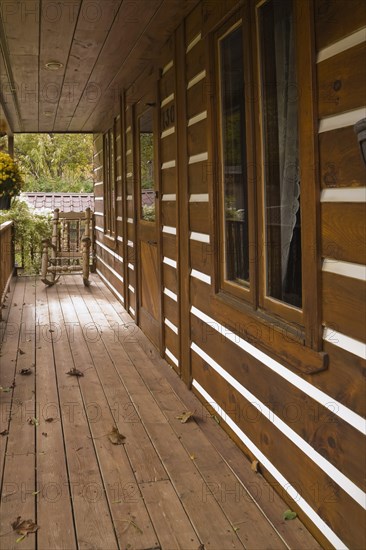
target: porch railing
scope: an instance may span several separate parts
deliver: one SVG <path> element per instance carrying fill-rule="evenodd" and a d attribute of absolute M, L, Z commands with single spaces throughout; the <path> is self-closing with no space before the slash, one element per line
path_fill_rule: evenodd
<path fill-rule="evenodd" d="M 14 225 L 13 221 L 8 221 L 0 225 L 0 321 L 1 319 L 2 307 L 4 302 L 6 293 L 12 276 L 14 271 L 15 260 L 14 255 Z"/>

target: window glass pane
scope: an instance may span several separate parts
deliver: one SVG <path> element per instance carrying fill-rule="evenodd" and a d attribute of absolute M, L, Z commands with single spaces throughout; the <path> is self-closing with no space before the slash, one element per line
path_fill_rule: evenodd
<path fill-rule="evenodd" d="M 110 130 L 109 134 L 110 152 L 110 160 L 109 158 L 110 166 L 110 171 L 109 169 L 110 176 L 110 180 L 109 184 L 110 190 L 109 200 L 110 200 L 109 208 L 110 212 L 110 221 L 109 219 L 110 224 L 109 229 L 112 234 L 116 233 L 115 232 L 115 225 L 116 221 L 115 210 L 115 204 L 116 200 L 115 193 L 115 161 L 114 138 L 114 131 Z"/>
<path fill-rule="evenodd" d="M 296 67 L 292 0 L 271 0 L 260 8 L 259 13 L 261 44 L 263 116 L 264 174 L 266 249 L 266 273 L 267 295 L 298 307 L 302 306 L 301 281 L 301 230 L 300 207 L 300 183 L 298 129 L 298 92 L 296 76 Z"/>
<path fill-rule="evenodd" d="M 141 219 L 148 221 L 155 221 L 155 196 L 154 173 L 154 152 L 153 129 L 153 115 L 151 107 L 139 119 L 139 134 L 140 156 L 140 181 L 141 203 Z"/>
<path fill-rule="evenodd" d="M 221 39 L 219 43 L 220 78 L 221 136 L 222 160 L 224 232 L 225 238 L 225 279 L 247 286 L 249 279 L 248 213 L 246 158 L 244 80 L 243 67 L 243 44 L 241 28 L 237 28 Z"/>

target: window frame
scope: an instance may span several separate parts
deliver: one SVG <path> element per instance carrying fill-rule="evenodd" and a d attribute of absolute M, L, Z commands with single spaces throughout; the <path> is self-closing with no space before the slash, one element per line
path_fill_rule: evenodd
<path fill-rule="evenodd" d="M 116 169 L 115 162 L 116 164 L 115 121 L 112 127 L 103 134 L 103 152 L 104 166 L 103 170 L 104 176 L 103 182 L 104 194 L 104 232 L 105 236 L 115 241 L 116 239 Z"/>
<path fill-rule="evenodd" d="M 215 120 L 217 124 L 217 131 L 216 136 L 218 165 L 216 171 L 218 181 L 217 186 L 217 205 L 215 218 L 219 220 L 219 237 L 217 245 L 217 255 L 218 265 L 216 281 L 216 291 L 228 294 L 251 304 L 255 303 L 256 289 L 255 269 L 256 231 L 253 216 L 248 215 L 249 277 L 249 285 L 242 285 L 225 278 L 226 264 L 226 256 L 225 217 L 224 213 L 225 203 L 224 187 L 223 138 L 221 103 L 222 94 L 221 87 L 221 76 L 220 47 L 221 41 L 234 31 L 240 28 L 242 32 L 243 62 L 243 76 L 245 92 L 244 96 L 246 152 L 247 169 L 246 173 L 247 195 L 248 213 L 255 208 L 254 195 L 254 150 L 255 144 L 253 126 L 254 128 L 253 114 L 249 101 L 245 101 L 247 96 L 252 97 L 252 63 L 250 55 L 250 34 L 248 30 L 248 22 L 241 11 L 229 18 L 229 20 L 214 33 L 215 57 L 215 89 L 216 93 Z M 247 84 L 249 92 L 247 95 Z"/>
<path fill-rule="evenodd" d="M 257 189 L 258 197 L 258 205 L 257 214 L 259 241 L 261 244 L 261 254 L 259 254 L 258 271 L 258 306 L 267 313 L 271 313 L 280 317 L 284 320 L 302 327 L 304 326 L 303 304 L 304 298 L 304 286 L 303 282 L 304 278 L 304 255 L 302 249 L 301 256 L 302 288 L 302 307 L 299 308 L 278 299 L 267 294 L 267 255 L 266 218 L 265 211 L 266 207 L 265 186 L 266 182 L 264 157 L 265 153 L 265 139 L 263 127 L 263 107 L 264 101 L 263 94 L 261 44 L 259 13 L 260 8 L 274 0 L 262 0 L 256 3 L 255 10 L 257 45 L 257 50 L 258 54 L 256 71 L 258 80 L 258 106 L 259 110 L 258 114 L 259 126 L 257 153 L 257 160 L 259 168 L 257 173 L 258 181 Z M 299 46 L 297 38 L 297 31 L 295 7 L 296 2 L 293 2 L 294 6 L 294 26 L 295 40 L 297 84 L 300 90 L 299 75 L 298 52 Z M 299 144 L 299 160 L 300 172 L 302 172 L 303 163 L 300 143 Z M 298 136 L 300 141 L 300 100 L 298 103 Z M 300 213 L 302 221 L 305 214 L 303 211 L 303 201 L 300 201 Z M 300 195 L 301 199 L 303 192 L 303 188 L 301 184 Z M 301 244 L 303 244 L 303 231 L 301 231 Z"/>
<path fill-rule="evenodd" d="M 140 106 L 139 110 L 137 114 L 136 131 L 137 155 L 137 189 L 138 199 L 137 218 L 140 223 L 147 224 L 151 226 L 156 225 L 157 221 L 157 187 L 158 187 L 156 174 L 157 140 L 157 133 L 155 127 L 155 113 L 154 106 L 146 104 L 144 106 Z M 142 162 L 141 155 L 141 142 L 140 137 L 142 132 L 140 132 L 140 122 L 142 117 L 150 111 L 151 113 L 152 129 L 151 136 L 152 134 L 153 152 L 153 161 L 152 174 L 154 189 L 154 220 L 148 220 L 143 217 L 142 192 L 141 163 Z"/>
<path fill-rule="evenodd" d="M 300 90 L 298 107 L 299 161 L 301 174 L 300 209 L 301 215 L 302 309 L 263 294 L 266 282 L 265 261 L 264 193 L 262 127 L 261 114 L 262 109 L 261 86 L 260 43 L 258 13 L 258 8 L 270 0 L 251 1 L 245 4 L 244 8 L 232 15 L 211 33 L 211 43 L 215 53 L 211 60 L 212 83 L 216 98 L 210 93 L 212 130 L 217 126 L 213 134 L 212 149 L 214 157 L 221 159 L 221 145 L 220 96 L 218 89 L 220 78 L 218 67 L 218 39 L 236 24 L 241 24 L 243 31 L 244 65 L 245 93 L 245 98 L 249 97 L 246 106 L 246 114 L 250 105 L 251 111 L 246 121 L 246 139 L 252 143 L 253 153 L 248 157 L 248 205 L 252 214 L 249 219 L 250 271 L 250 292 L 224 279 L 222 208 L 223 187 L 220 161 L 215 162 L 213 170 L 215 202 L 213 206 L 214 219 L 219 220 L 219 229 L 213 225 L 215 258 L 214 291 L 218 298 L 242 311 L 276 325 L 287 327 L 290 332 L 294 331 L 301 339 L 304 345 L 318 352 L 322 350 L 321 295 L 320 187 L 319 180 L 317 129 L 317 104 L 315 38 L 313 1 L 305 2 L 293 0 L 296 56 L 297 84 Z"/>

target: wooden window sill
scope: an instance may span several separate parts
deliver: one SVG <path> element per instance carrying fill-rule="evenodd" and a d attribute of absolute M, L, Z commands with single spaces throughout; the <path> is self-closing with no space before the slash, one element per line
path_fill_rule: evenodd
<path fill-rule="evenodd" d="M 242 335 L 253 345 L 290 369 L 308 375 L 315 374 L 328 369 L 328 355 L 324 352 L 315 350 L 305 345 L 305 340 L 303 328 L 293 325 L 259 310 L 253 310 L 251 306 L 223 292 L 219 292 L 212 298 L 211 307 L 211 316 L 222 324 L 235 334 Z"/>

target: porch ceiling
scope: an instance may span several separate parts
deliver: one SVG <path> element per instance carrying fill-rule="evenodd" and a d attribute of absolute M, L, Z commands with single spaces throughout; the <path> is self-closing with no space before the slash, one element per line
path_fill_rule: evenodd
<path fill-rule="evenodd" d="M 51 0 L 14 0 L 1 2 L 0 25 L 0 108 L 1 125 L 3 132 L 7 124 L 12 132 L 90 132 L 106 130 L 112 119 L 121 90 L 131 84 L 149 66 L 159 50 L 182 20 L 199 1 L 194 0 L 66 0 L 59 2 Z M 46 64 L 53 61 L 61 63 L 62 67 L 57 70 L 47 69 Z"/>

